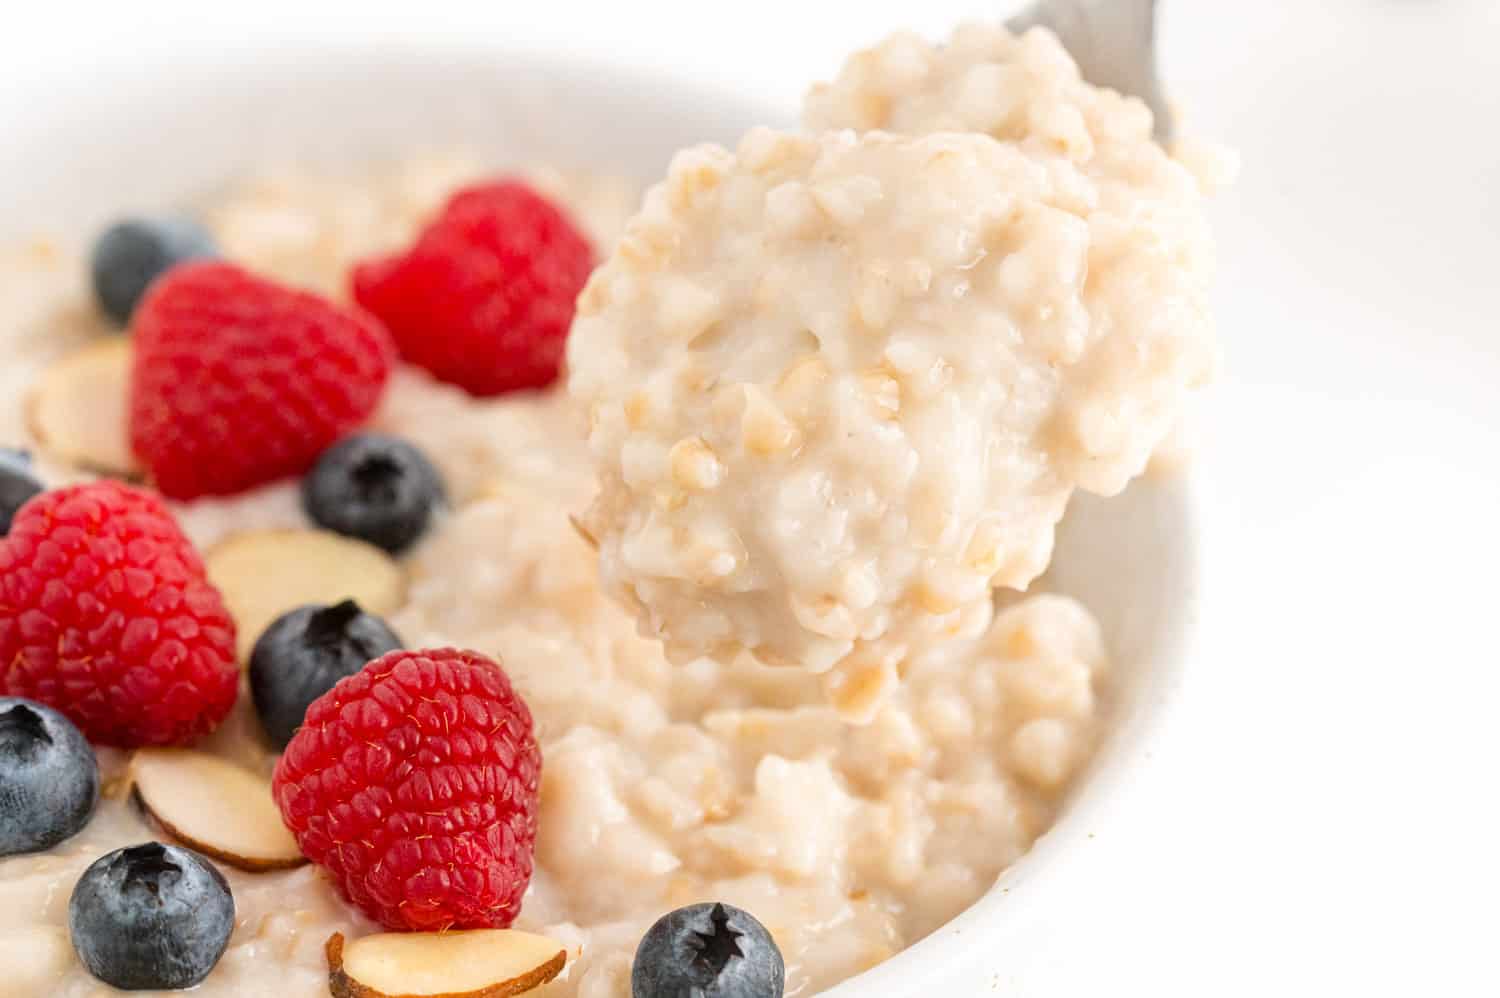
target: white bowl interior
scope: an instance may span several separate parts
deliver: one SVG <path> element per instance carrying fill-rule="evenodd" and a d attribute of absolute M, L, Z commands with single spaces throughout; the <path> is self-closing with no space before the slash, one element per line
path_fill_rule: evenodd
<path fill-rule="evenodd" d="M 671 152 L 698 141 L 733 142 L 748 124 L 782 117 L 729 94 L 712 92 L 667 77 L 488 49 L 427 51 L 393 48 L 349 50 L 309 47 L 252 52 L 183 53 L 183 61 L 102 82 L 62 79 L 45 89 L 45 103 L 0 99 L 0 238 L 22 238 L 40 231 L 82 233 L 125 211 L 156 209 L 204 193 L 233 178 L 292 157 L 304 162 L 337 164 L 392 158 L 412 150 L 459 148 L 508 160 L 551 162 L 651 180 L 663 173 Z"/>
<path fill-rule="evenodd" d="M 103 84 L 95 78 L 73 86 L 61 79 L 45 105 L 0 102 L 0 242 L 42 233 L 83 238 L 114 215 L 182 203 L 265 164 L 289 159 L 334 163 L 388 159 L 418 148 L 467 147 L 507 160 L 549 161 L 654 180 L 677 148 L 703 140 L 730 142 L 752 124 L 785 123 L 791 114 L 665 76 L 489 50 L 343 50 L 311 47 L 298 51 L 218 53 Z M 1033 907 L 1027 899 L 1046 889 L 1049 869 L 1103 816 L 1176 682 L 1193 608 L 1196 570 L 1189 499 L 1180 484 L 1145 481 L 1115 500 L 1077 499 L 1061 534 L 1048 586 L 1078 597 L 1100 618 L 1113 658 L 1109 735 L 1058 824 L 976 907 L 898 957 L 829 993 L 844 998 L 933 993 L 977 993 L 990 986 L 1005 936 Z"/>

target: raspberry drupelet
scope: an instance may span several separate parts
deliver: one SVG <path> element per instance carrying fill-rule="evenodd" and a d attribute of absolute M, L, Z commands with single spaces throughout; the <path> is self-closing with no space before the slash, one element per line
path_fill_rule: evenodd
<path fill-rule="evenodd" d="M 305 855 L 329 871 L 344 897 L 391 931 L 409 931 L 508 927 L 516 917 L 532 872 L 541 765 L 531 714 L 498 664 L 474 652 L 442 649 L 390 652 L 341 682 L 309 707 L 303 727 L 292 738 L 273 776 L 273 796 Z"/>

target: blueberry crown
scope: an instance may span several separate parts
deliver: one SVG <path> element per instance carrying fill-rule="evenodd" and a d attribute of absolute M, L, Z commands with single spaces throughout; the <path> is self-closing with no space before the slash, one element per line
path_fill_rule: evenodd
<path fill-rule="evenodd" d="M 157 842 L 123 849 L 111 864 L 115 871 L 120 871 L 122 891 L 143 891 L 155 898 L 159 898 L 163 888 L 172 886 L 181 878 L 183 871 L 181 866 L 169 856 L 164 846 Z"/>
<path fill-rule="evenodd" d="M 346 639 L 348 626 L 364 612 L 354 600 L 347 599 L 315 612 L 307 619 L 306 636 L 310 644 L 321 646 L 332 646 Z"/>
<path fill-rule="evenodd" d="M 728 926 L 728 913 L 722 904 L 715 904 L 710 914 L 711 928 L 709 932 L 694 932 L 689 944 L 696 949 L 694 964 L 711 974 L 710 980 L 718 977 L 735 957 L 743 958 L 744 954 L 737 941 L 744 935 Z"/>
<path fill-rule="evenodd" d="M 371 453 L 361 456 L 351 470 L 351 478 L 357 490 L 358 498 L 367 503 L 391 503 L 397 499 L 400 482 L 406 471 L 402 464 L 385 454 Z"/>
<path fill-rule="evenodd" d="M 50 745 L 53 741 L 42 716 L 26 704 L 15 704 L 0 710 L 0 746 L 14 751 L 29 750 L 41 745 Z"/>

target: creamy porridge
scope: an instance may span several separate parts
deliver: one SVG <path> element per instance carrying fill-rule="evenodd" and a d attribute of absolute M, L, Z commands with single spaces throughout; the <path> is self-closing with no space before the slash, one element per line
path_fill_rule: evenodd
<path fill-rule="evenodd" d="M 570 351 L 572 393 L 588 407 L 602 491 L 585 522 L 599 544 L 605 581 L 679 659 L 750 651 L 768 664 L 798 663 L 824 676 L 831 701 L 846 718 L 866 721 L 895 686 L 903 661 L 940 640 L 968 637 L 986 626 L 993 587 L 1025 588 L 1049 563 L 1054 528 L 1075 488 L 1112 495 L 1142 471 L 1192 392 L 1210 379 L 1217 362 L 1206 300 L 1213 260 L 1197 178 L 1154 143 L 1145 105 L 1087 85 L 1052 35 L 974 29 L 941 50 L 904 35 L 854 59 L 836 83 L 814 89 L 807 116 L 817 136 L 751 132 L 734 153 L 710 146 L 682 152 L 584 292 Z"/>
<path fill-rule="evenodd" d="M 571 950 L 567 971 L 535 995 L 619 998 L 628 994 L 631 957 L 643 932 L 665 910 L 698 900 L 725 900 L 755 913 L 772 931 L 787 961 L 787 994 L 807 996 L 879 962 L 938 927 L 977 899 L 1050 823 L 1059 799 L 1098 738 L 1106 665 L 1097 628 L 1083 607 L 1062 596 L 1040 595 L 1008 605 L 986 628 L 906 658 L 903 681 L 863 726 L 846 726 L 826 703 L 819 679 L 807 671 L 698 658 L 676 667 L 599 586 L 597 557 L 568 520 L 594 495 L 585 413 L 560 390 L 481 401 L 402 369 L 374 422 L 418 442 L 442 469 L 455 507 L 403 562 L 407 599 L 387 618 L 412 648 L 455 643 L 499 657 L 533 709 L 545 760 L 536 872 L 517 927 L 550 934 Z M 477 172 L 466 160 L 445 159 L 367 175 L 329 177 L 294 170 L 235 191 L 204 208 L 227 255 L 255 269 L 338 293 L 349 260 L 401 241 L 451 188 Z M 124 796 L 125 752 L 102 750 L 106 797 L 85 831 L 47 854 L 0 859 L 0 995 L 77 997 L 113 994 L 78 965 L 65 931 L 69 891 L 83 868 L 109 849 L 161 836 Z M 225 868 L 239 911 L 229 950 L 196 994 L 306 998 L 328 993 L 323 943 L 335 929 L 353 937 L 376 929 L 340 901 L 317 867 L 253 875 Z M 4 257 L 0 293 L 7 306 L 0 443 L 31 444 L 20 400 L 52 355 L 106 331 L 86 300 L 76 253 L 39 244 Z M 304 525 L 293 484 L 174 506 L 201 548 L 252 527 Z M 619 182 L 541 172 L 535 182 L 568 203 L 603 251 L 619 232 L 639 193 Z M 274 758 L 244 697 L 206 747 L 268 773 Z M 1007 153 L 986 151 L 1026 176 L 1040 173 Z M 52 482 L 80 474 L 48 463 Z M 854 394 L 840 403 L 857 408 L 879 402 Z"/>

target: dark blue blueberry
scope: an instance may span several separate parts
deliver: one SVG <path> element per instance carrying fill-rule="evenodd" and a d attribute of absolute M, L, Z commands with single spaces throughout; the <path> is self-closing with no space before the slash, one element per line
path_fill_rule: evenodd
<path fill-rule="evenodd" d="M 230 888 L 221 873 L 202 856 L 181 847 L 153 842 L 110 852 L 91 865 L 78 880 L 69 902 L 69 925 L 73 946 L 83 964 L 97 979 L 123 990 L 181 989 L 195 986 L 209 974 L 224 953 L 234 924 L 235 908 Z"/>
<path fill-rule="evenodd" d="M 212 236 L 200 225 L 185 218 L 155 219 L 131 219 L 117 223 L 105 231 L 95 243 L 91 265 L 92 279 L 96 297 L 103 311 L 118 323 L 127 324 L 141 298 L 150 284 L 169 268 L 190 259 L 216 256 L 218 251 Z"/>
<path fill-rule="evenodd" d="M 329 448 L 302 481 L 302 505 L 311 519 L 328 529 L 372 543 L 392 553 L 400 553 L 423 534 L 446 495 L 440 475 L 420 450 L 402 439 L 376 433 L 363 433 L 350 436 Z"/>
<path fill-rule="evenodd" d="M 0 537 L 8 533 L 14 515 L 24 503 L 43 490 L 43 485 L 32 471 L 30 457 L 26 452 L 7 448 L 0 448 Z"/>
<path fill-rule="evenodd" d="M 400 638 L 378 617 L 364 612 L 355 602 L 347 600 L 332 606 L 304 606 L 290 611 L 275 620 L 256 642 L 250 659 L 249 674 L 252 698 L 264 728 L 277 747 L 284 748 L 303 721 L 309 704 L 330 690 L 341 679 L 354 674 L 375 658 L 403 646 Z"/>
<path fill-rule="evenodd" d="M 723 903 L 702 903 L 681 908 L 662 917 L 649 929 L 638 946 L 632 970 L 632 998 L 781 998 L 784 990 L 784 962 L 781 953 L 764 926 L 745 911 Z"/>
<path fill-rule="evenodd" d="M 0 696 L 0 856 L 46 850 L 73 836 L 88 823 L 99 798 L 99 774 L 95 754 L 81 732 L 59 712 L 31 700 Z"/>

